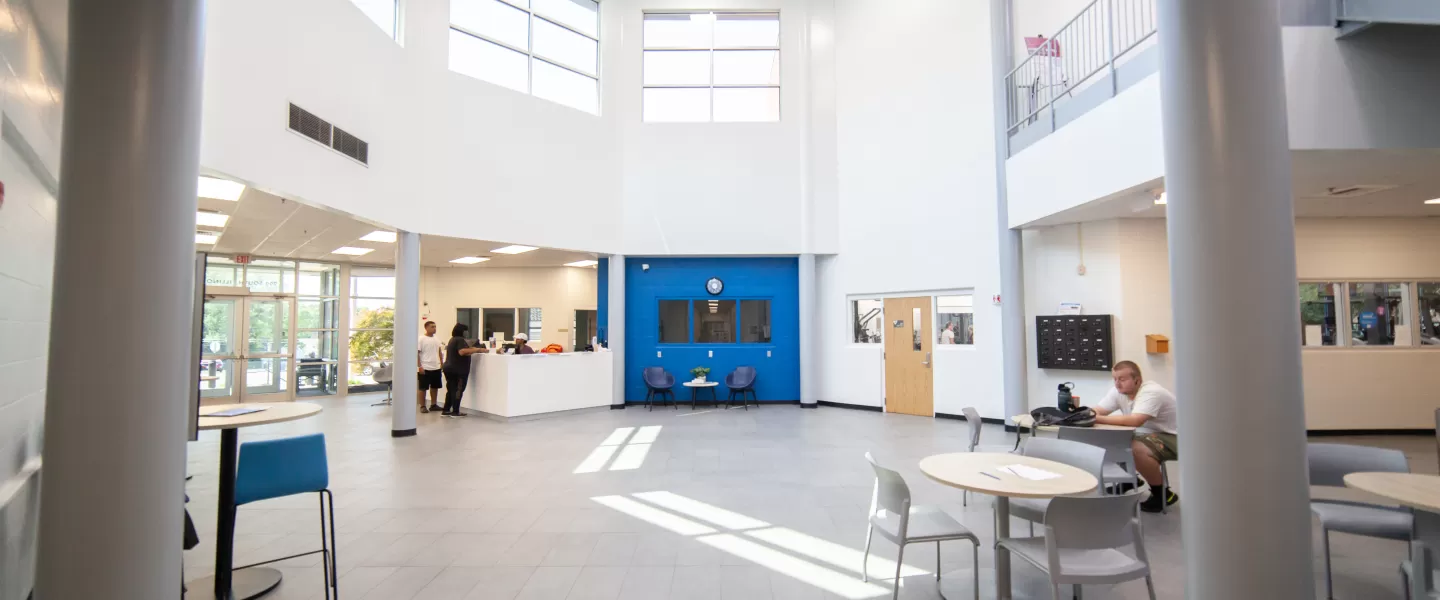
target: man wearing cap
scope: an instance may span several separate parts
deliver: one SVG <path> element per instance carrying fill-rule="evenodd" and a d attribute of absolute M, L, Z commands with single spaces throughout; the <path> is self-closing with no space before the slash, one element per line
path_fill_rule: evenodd
<path fill-rule="evenodd" d="M 536 351 L 528 346 L 528 335 L 522 332 L 515 335 L 515 354 L 534 354 Z"/>

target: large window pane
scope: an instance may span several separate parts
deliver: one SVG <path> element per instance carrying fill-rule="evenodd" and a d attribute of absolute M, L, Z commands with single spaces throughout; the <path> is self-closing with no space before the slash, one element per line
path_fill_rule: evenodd
<path fill-rule="evenodd" d="M 779 88 L 715 88 L 714 93 L 714 122 L 774 122 L 780 120 Z"/>
<path fill-rule="evenodd" d="M 710 120 L 711 105 L 711 90 L 707 88 L 696 89 L 674 88 L 652 88 L 643 90 L 643 121 L 648 122 L 705 122 Z"/>
<path fill-rule="evenodd" d="M 503 340 L 512 340 L 516 331 L 515 314 L 515 308 L 487 308 L 482 310 L 482 326 L 481 339 L 488 340 L 495 336 Z"/>
<path fill-rule="evenodd" d="M 937 316 L 936 320 L 937 334 L 937 343 L 944 345 L 966 345 L 974 343 L 973 313 L 973 296 L 967 294 L 954 296 L 937 296 Z"/>
<path fill-rule="evenodd" d="M 741 331 L 740 342 L 745 343 L 771 343 L 771 325 L 770 300 L 740 300 L 740 323 Z"/>
<path fill-rule="evenodd" d="M 339 274 L 340 270 L 338 265 L 334 265 L 310 263 L 301 263 L 299 269 L 299 276 L 298 293 L 302 295 L 327 296 L 339 296 Z"/>
<path fill-rule="evenodd" d="M 247 347 L 249 354 L 287 354 L 289 349 L 290 315 L 290 306 L 288 300 L 275 300 L 271 301 L 247 301 L 248 315 Z"/>
<path fill-rule="evenodd" d="M 528 59 L 525 55 L 466 34 L 457 30 L 450 29 L 450 45 L 449 68 L 453 71 L 528 94 Z"/>
<path fill-rule="evenodd" d="M 232 265 L 220 265 L 208 264 L 205 273 L 205 285 L 210 286 L 239 287 L 243 271 L 243 267 Z"/>
<path fill-rule="evenodd" d="M 694 343 L 732 343 L 736 340 L 734 334 L 735 320 L 735 300 L 702 300 L 693 301 L 695 323 L 694 328 Z"/>
<path fill-rule="evenodd" d="M 352 302 L 351 329 L 388 329 L 393 328 L 394 320 L 394 309 L 395 301 L 391 299 L 354 299 Z"/>
<path fill-rule="evenodd" d="M 450 0 L 451 24 L 478 35 L 521 49 L 529 49 L 529 14 L 497 0 Z"/>
<path fill-rule="evenodd" d="M 598 80 L 572 72 L 537 59 L 532 59 L 534 63 L 533 68 L 533 94 L 538 97 L 593 114 L 599 114 L 598 99 Z"/>
<path fill-rule="evenodd" d="M 1440 345 L 1440 282 L 1420 282 L 1418 286 L 1419 302 L 1419 320 L 1421 345 Z"/>
<path fill-rule="evenodd" d="M 1335 346 L 1337 342 L 1336 330 L 1337 322 L 1337 307 L 1336 296 L 1338 285 L 1333 283 L 1299 283 L 1300 308 L 1302 327 L 1302 345 L 1308 347 Z"/>
<path fill-rule="evenodd" d="M 385 32 L 387 36 L 393 39 L 397 38 L 397 0 L 351 0 L 364 14 Z"/>
<path fill-rule="evenodd" d="M 598 4 L 591 0 L 534 0 L 532 9 L 538 14 L 559 22 L 576 30 L 595 38 L 599 38 L 598 29 Z"/>
<path fill-rule="evenodd" d="M 393 330 L 364 330 L 364 331 L 351 331 L 350 348 L 350 359 L 357 362 L 373 360 L 377 361 L 381 360 L 388 361 L 392 360 L 394 336 Z"/>
<path fill-rule="evenodd" d="M 658 312 L 659 320 L 658 343 L 687 343 L 689 339 L 689 301 L 683 300 L 660 300 Z"/>
<path fill-rule="evenodd" d="M 714 84 L 719 85 L 779 85 L 779 51 L 753 50 L 735 51 L 715 51 L 714 56 Z"/>
<path fill-rule="evenodd" d="M 301 363 L 318 361 L 322 360 L 333 361 L 339 359 L 338 334 L 334 331 L 302 331 L 297 333 L 296 339 L 297 353 Z"/>
<path fill-rule="evenodd" d="M 738 47 L 767 47 L 778 48 L 780 35 L 779 14 L 717 14 L 714 28 L 714 44 L 715 48 Z"/>
<path fill-rule="evenodd" d="M 302 358 L 298 360 L 296 376 L 296 396 L 303 397 L 334 395 L 338 392 L 338 383 L 339 365 L 332 363 L 328 364 Z"/>
<path fill-rule="evenodd" d="M 338 308 L 339 300 L 335 298 L 300 298 L 297 302 L 297 328 L 302 329 L 333 329 L 338 328 Z"/>
<path fill-rule="evenodd" d="M 852 300 L 852 319 L 853 331 L 852 339 L 854 343 L 863 344 L 877 344 L 882 342 L 883 312 L 883 301 L 878 299 Z"/>
<path fill-rule="evenodd" d="M 536 344 L 540 343 L 543 330 L 542 324 L 543 310 L 539 308 L 521 308 L 519 312 L 522 330 L 526 332 L 529 342 Z"/>
<path fill-rule="evenodd" d="M 711 51 L 644 51 L 643 56 L 643 75 L 644 85 L 710 85 Z"/>
<path fill-rule="evenodd" d="M 395 294 L 395 279 L 393 275 L 357 275 L 352 272 L 351 283 L 351 296 L 356 297 L 383 298 L 393 298 Z"/>
<path fill-rule="evenodd" d="M 598 43 L 594 40 L 550 23 L 542 19 L 536 19 L 533 23 L 534 39 L 533 54 L 591 74 L 598 73 L 597 62 Z"/>
<path fill-rule="evenodd" d="M 1408 283 L 1350 283 L 1350 314 L 1352 343 L 1357 346 L 1407 346 L 1411 344 L 1408 320 Z"/>
<path fill-rule="evenodd" d="M 295 293 L 295 278 L 294 263 L 290 261 L 257 260 L 246 267 L 246 286 L 251 292 L 268 293 Z"/>
<path fill-rule="evenodd" d="M 644 18 L 643 33 L 643 43 L 645 48 L 711 48 L 713 15 L 709 14 L 646 14 Z"/>

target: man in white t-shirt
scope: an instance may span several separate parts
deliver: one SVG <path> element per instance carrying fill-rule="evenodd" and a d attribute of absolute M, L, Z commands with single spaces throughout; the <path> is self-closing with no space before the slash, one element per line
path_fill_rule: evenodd
<path fill-rule="evenodd" d="M 427 321 L 424 325 L 425 334 L 419 338 L 418 347 L 418 374 L 419 385 L 417 401 L 421 412 L 426 412 L 443 409 L 438 403 L 438 394 L 443 384 L 442 371 L 441 343 L 435 336 L 437 327 L 434 321 Z M 430 390 L 430 400 L 431 404 L 427 410 L 424 399 L 426 389 Z"/>
<path fill-rule="evenodd" d="M 1095 407 L 1096 423 L 1132 427 L 1136 428 L 1132 445 L 1137 471 L 1150 486 L 1152 494 L 1140 507 L 1147 512 L 1160 512 L 1164 506 L 1178 501 L 1178 496 L 1164 487 L 1160 463 L 1178 459 L 1178 411 L 1175 396 L 1157 383 L 1143 380 L 1139 366 L 1129 361 L 1121 361 L 1112 368 L 1114 387 Z"/>

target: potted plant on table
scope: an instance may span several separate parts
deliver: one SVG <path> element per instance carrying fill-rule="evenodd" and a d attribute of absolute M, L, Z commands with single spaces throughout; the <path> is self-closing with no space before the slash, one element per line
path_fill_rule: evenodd
<path fill-rule="evenodd" d="M 692 375 L 693 379 L 692 381 L 696 383 L 706 383 L 706 378 L 711 369 L 702 366 L 693 368 L 689 371 Z"/>

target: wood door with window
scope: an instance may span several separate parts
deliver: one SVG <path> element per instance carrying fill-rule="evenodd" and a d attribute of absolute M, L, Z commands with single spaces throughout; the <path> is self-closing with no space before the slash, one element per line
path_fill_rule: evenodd
<path fill-rule="evenodd" d="M 884 300 L 885 336 L 885 408 L 887 412 L 933 417 L 933 387 L 931 321 L 931 298 L 927 297 L 889 298 Z"/>

